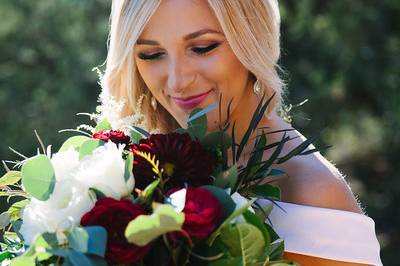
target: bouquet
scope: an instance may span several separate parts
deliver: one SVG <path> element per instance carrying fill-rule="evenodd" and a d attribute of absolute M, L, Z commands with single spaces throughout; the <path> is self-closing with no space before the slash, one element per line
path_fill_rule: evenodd
<path fill-rule="evenodd" d="M 149 133 L 140 127 L 131 126 L 122 131 L 113 127 L 108 119 L 97 120 L 97 126 L 67 139 L 55 154 L 51 152 L 51 146 L 42 148 L 35 156 L 14 162 L 13 171 L 4 163 L 7 172 L 0 180 L 0 196 L 15 197 L 19 200 L 0 216 L 0 227 L 3 237 L 1 245 L 0 262 L 26 266 L 36 265 L 215 265 L 295 265 L 283 259 L 284 243 L 266 221 L 272 208 L 280 198 L 280 190 L 264 181 L 271 177 L 281 175 L 282 171 L 272 168 L 274 164 L 282 163 L 297 155 L 307 154 L 314 151 L 304 151 L 314 138 L 304 142 L 285 156 L 279 156 L 283 146 L 290 139 L 285 132 L 281 141 L 267 144 L 267 133 L 263 130 L 257 134 L 253 150 L 246 165 L 237 165 L 245 146 L 254 132 L 272 97 L 267 100 L 263 97 L 254 114 L 244 137 L 239 143 L 235 140 L 234 125 L 230 136 L 227 132 L 229 127 L 229 106 L 227 113 L 227 121 L 218 131 L 207 133 L 207 114 L 213 107 L 194 109 L 188 119 L 188 126 L 166 134 Z M 270 158 L 265 161 L 262 157 L 264 150 L 275 148 Z M 271 204 L 260 204 L 259 198 L 268 199 Z M 228 161 L 230 151 L 232 156 Z"/>

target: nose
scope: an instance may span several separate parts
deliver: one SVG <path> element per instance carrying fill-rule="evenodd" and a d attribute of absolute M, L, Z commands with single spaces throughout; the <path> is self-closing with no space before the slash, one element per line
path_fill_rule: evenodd
<path fill-rule="evenodd" d="M 171 93 L 176 94 L 177 94 L 181 93 L 193 83 L 195 79 L 195 74 L 188 63 L 188 62 L 183 61 L 174 59 L 176 60 L 171 60 L 171 61 L 168 67 L 168 79 L 167 83 L 168 89 Z"/>

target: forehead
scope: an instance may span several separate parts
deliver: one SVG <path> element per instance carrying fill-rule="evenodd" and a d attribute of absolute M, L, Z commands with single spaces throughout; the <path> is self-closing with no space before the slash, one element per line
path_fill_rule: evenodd
<path fill-rule="evenodd" d="M 222 32 L 220 25 L 213 11 L 206 0 L 162 0 L 159 6 L 146 25 L 140 37 L 145 38 L 157 38 L 178 36 L 182 36 L 195 31 L 206 28 Z"/>

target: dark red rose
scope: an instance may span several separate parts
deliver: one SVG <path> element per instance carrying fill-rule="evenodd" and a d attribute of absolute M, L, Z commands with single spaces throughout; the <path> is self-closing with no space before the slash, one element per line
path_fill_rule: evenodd
<path fill-rule="evenodd" d="M 204 239 L 211 235 L 214 230 L 219 226 L 223 217 L 222 214 L 222 207 L 218 200 L 212 193 L 207 190 L 203 188 L 199 188 L 187 187 L 185 206 L 183 212 L 185 215 L 185 219 L 183 229 L 190 237 L 200 240 Z"/>
<path fill-rule="evenodd" d="M 211 176 L 214 166 L 213 158 L 202 146 L 198 140 L 192 140 L 189 134 L 170 133 L 168 134 L 154 134 L 145 139 L 141 139 L 139 143 L 131 146 L 131 149 L 134 153 L 138 151 L 150 153 L 152 156 L 155 155 L 160 164 L 160 168 L 164 169 L 164 176 L 168 179 L 167 188 L 176 187 L 183 187 L 186 183 L 191 186 L 197 186 L 211 184 L 212 180 Z M 134 156 L 134 160 L 133 173 L 135 177 L 135 186 L 140 189 L 143 189 L 153 181 L 154 174 L 152 170 L 152 165 L 140 156 Z"/>
<path fill-rule="evenodd" d="M 125 148 L 128 149 L 131 141 L 129 136 L 125 135 L 124 132 L 116 130 L 102 130 L 97 132 L 92 135 L 93 138 L 98 139 L 105 141 L 111 140 L 113 142 L 117 144 L 125 144 Z"/>
<path fill-rule="evenodd" d="M 125 230 L 129 222 L 138 216 L 145 213 L 143 209 L 139 204 L 135 204 L 128 200 L 117 200 L 110 198 L 101 198 L 96 203 L 94 208 L 83 216 L 81 220 L 81 226 L 87 226 L 96 225 L 104 227 L 107 232 L 107 244 L 105 258 L 109 264 L 130 264 L 143 258 L 148 253 L 150 246 L 141 247 L 128 243 L 124 235 Z"/>

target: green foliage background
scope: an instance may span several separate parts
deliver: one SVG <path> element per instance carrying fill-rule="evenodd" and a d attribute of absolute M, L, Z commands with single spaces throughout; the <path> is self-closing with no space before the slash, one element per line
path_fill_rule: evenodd
<path fill-rule="evenodd" d="M 400 248 L 400 214 L 398 206 L 400 199 L 400 180 L 396 170 L 400 156 L 400 38 L 400 2 L 396 0 L 365 0 L 347 1 L 300 0 L 296 1 L 281 1 L 282 23 L 282 55 L 281 64 L 286 72 L 285 77 L 288 84 L 288 102 L 294 104 L 309 99 L 305 105 L 292 109 L 294 125 L 308 137 L 326 127 L 320 145 L 334 145 L 324 154 L 341 169 L 364 207 L 367 214 L 374 218 L 384 265 L 396 265 L 399 259 L 398 252 Z M 79 112 L 94 112 L 100 87 L 97 83 L 97 74 L 90 70 L 105 61 L 109 11 L 111 0 L 39 0 L 1 0 L 0 5 L 0 84 L 0 159 L 18 159 L 7 147 L 12 147 L 28 156 L 34 155 L 38 146 L 33 132 L 36 128 L 46 144 L 53 144 L 56 149 L 69 134 L 56 132 L 66 127 L 72 128 L 87 121 L 74 115 Z M 2 205 L 6 204 L 2 197 Z"/>

